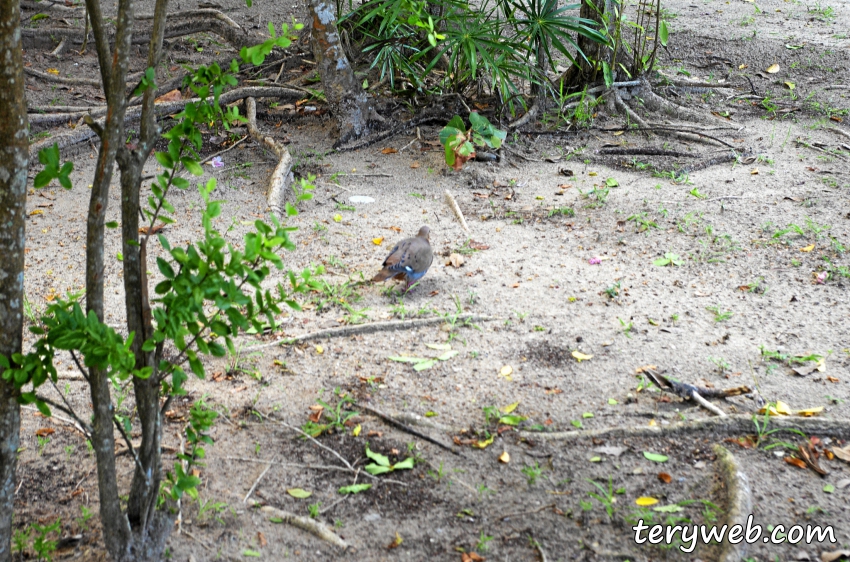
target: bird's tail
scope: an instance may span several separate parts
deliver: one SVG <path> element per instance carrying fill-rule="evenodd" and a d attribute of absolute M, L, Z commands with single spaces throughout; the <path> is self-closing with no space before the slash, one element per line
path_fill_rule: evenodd
<path fill-rule="evenodd" d="M 395 273 L 391 271 L 387 266 L 380 271 L 372 278 L 372 282 L 382 282 L 393 276 Z"/>

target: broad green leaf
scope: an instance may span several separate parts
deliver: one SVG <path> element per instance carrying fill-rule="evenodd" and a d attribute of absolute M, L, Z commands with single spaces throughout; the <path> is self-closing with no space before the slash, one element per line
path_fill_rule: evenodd
<path fill-rule="evenodd" d="M 365 452 L 367 457 L 373 460 L 380 465 L 384 467 L 390 467 L 391 464 L 388 457 L 380 454 L 373 451 L 366 445 Z"/>
<path fill-rule="evenodd" d="M 414 468 L 415 461 L 413 457 L 410 457 L 394 465 L 393 469 L 397 470 L 401 470 L 412 469 Z"/>
<path fill-rule="evenodd" d="M 414 365 L 414 370 L 418 372 L 424 370 L 426 370 L 432 367 L 436 364 L 436 360 L 425 360 Z"/>
<path fill-rule="evenodd" d="M 286 490 L 289 495 L 296 498 L 301 499 L 305 499 L 312 496 L 312 492 L 299 488 L 291 488 Z"/>
<path fill-rule="evenodd" d="M 665 20 L 661 20 L 659 26 L 659 40 L 662 46 L 666 47 L 668 45 L 669 35 L 669 30 L 667 24 Z"/>

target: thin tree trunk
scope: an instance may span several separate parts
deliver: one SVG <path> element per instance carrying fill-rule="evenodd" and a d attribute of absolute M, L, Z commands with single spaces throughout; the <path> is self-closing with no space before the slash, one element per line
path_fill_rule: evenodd
<path fill-rule="evenodd" d="M 86 282 L 86 311 L 92 311 L 103 321 L 104 264 L 104 244 L 105 220 L 109 189 L 117 152 L 123 139 L 126 79 L 131 41 L 133 14 L 130 0 L 120 0 L 118 12 L 114 59 L 111 53 L 98 0 L 86 0 L 94 35 L 104 88 L 109 108 L 104 128 L 99 132 L 101 141 L 92 189 L 87 225 Z M 131 536 L 130 527 L 126 517 L 122 512 L 119 498 L 114 451 L 113 406 L 110 393 L 110 382 L 105 369 L 91 368 L 90 373 L 91 396 L 94 416 L 92 443 L 97 462 L 101 522 L 103 527 L 103 536 L 107 551 L 114 560 L 124 560 L 128 555 Z"/>
<path fill-rule="evenodd" d="M 124 281 L 128 331 L 135 333 L 132 349 L 135 356 L 135 368 L 140 369 L 146 366 L 153 367 L 153 374 L 146 380 L 134 378 L 133 383 L 142 436 L 141 444 L 137 451 L 141 466 L 137 465 L 133 477 L 128 503 L 128 519 L 134 533 L 135 553 L 138 559 L 160 560 L 170 530 L 172 517 L 156 511 L 156 503 L 161 481 L 161 447 L 162 431 L 160 405 L 160 384 L 154 352 L 143 352 L 142 345 L 153 333 L 148 289 L 146 249 L 149 235 L 139 243 L 140 192 L 142 169 L 160 135 L 154 105 L 156 89 L 151 87 L 144 94 L 139 146 L 133 150 L 122 148 L 118 157 L 121 174 L 122 200 L 122 226 Z M 168 4 L 168 0 L 157 0 L 147 66 L 156 69 L 161 56 Z"/>
<path fill-rule="evenodd" d="M 371 99 L 358 81 L 342 47 L 334 16 L 335 7 L 324 0 L 310 0 L 308 5 L 312 22 L 311 43 L 314 56 L 318 64 L 318 69 L 326 99 L 339 124 L 339 136 L 337 145 L 368 133 L 370 121 L 381 119 L 373 108 Z"/>
<path fill-rule="evenodd" d="M 0 354 L 8 358 L 14 353 L 20 353 L 22 344 L 24 288 L 23 284 L 26 190 L 28 159 L 28 131 L 21 42 L 20 37 L 20 0 L 0 0 L 0 95 L 0 255 L 3 261 L 0 265 Z M 0 562 L 12 560 L 11 547 L 12 521 L 14 505 L 16 462 L 20 440 L 20 409 L 14 384 L 0 380 Z M 4 370 L 0 366 L 0 377 Z"/>

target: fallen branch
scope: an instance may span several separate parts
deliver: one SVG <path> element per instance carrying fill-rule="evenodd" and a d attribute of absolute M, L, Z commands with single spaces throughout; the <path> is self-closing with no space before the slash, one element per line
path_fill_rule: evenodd
<path fill-rule="evenodd" d="M 248 97 L 246 101 L 247 126 L 249 133 L 254 140 L 272 150 L 278 156 L 278 162 L 269 180 L 269 185 L 265 192 L 270 208 L 279 215 L 284 213 L 281 205 L 285 191 L 293 180 L 291 170 L 293 160 L 287 148 L 271 137 L 262 135 L 256 125 L 256 103 L 254 97 Z"/>
<path fill-rule="evenodd" d="M 437 440 L 419 432 L 402 423 L 394 418 L 371 407 L 359 403 L 355 403 L 355 407 L 362 409 L 374 415 L 388 423 L 388 424 L 409 434 L 424 440 L 456 455 L 463 457 L 461 453 Z"/>
<path fill-rule="evenodd" d="M 721 477 L 724 483 L 724 487 L 727 491 L 726 524 L 731 528 L 737 525 L 743 528 L 747 523 L 747 518 L 752 512 L 752 505 L 751 490 L 747 476 L 741 469 L 734 456 L 724 447 L 720 445 L 716 445 L 712 448 L 717 456 Z M 729 543 L 728 538 L 722 542 L 721 553 L 718 559 L 719 562 L 735 562 L 746 559 L 746 541 L 740 541 L 736 544 Z"/>
<path fill-rule="evenodd" d="M 469 228 L 461 211 L 456 201 L 449 191 L 446 188 L 444 195 L 446 202 L 451 209 L 455 215 L 464 231 L 468 233 L 470 232 Z"/>
<path fill-rule="evenodd" d="M 693 390 L 688 398 L 696 402 L 705 409 L 711 412 L 720 417 L 725 417 L 727 414 L 718 407 L 709 402 L 704 398 L 695 390 Z"/>
<path fill-rule="evenodd" d="M 330 528 L 320 521 L 313 519 L 296 515 L 292 513 L 269 506 L 262 506 L 259 510 L 263 513 L 280 520 L 279 522 L 286 523 L 304 530 L 329 543 L 344 550 L 348 548 L 349 544 L 333 532 Z M 257 507 L 260 505 L 257 501 L 252 501 L 252 507 Z"/>
<path fill-rule="evenodd" d="M 850 138 L 850 132 L 848 132 L 836 127 L 827 127 L 828 130 L 840 135 Z"/>
<path fill-rule="evenodd" d="M 262 349 L 279 345 L 290 345 L 316 339 L 342 337 L 388 331 L 393 331 L 407 329 L 414 329 L 441 323 L 447 321 L 442 316 L 424 319 L 381 322 L 375 322 L 327 329 L 291 338 L 286 338 L 245 348 L 244 352 L 248 353 Z M 465 321 L 474 322 L 496 320 L 495 317 L 470 314 L 457 315 L 457 321 Z"/>
<path fill-rule="evenodd" d="M 90 86 L 100 88 L 102 84 L 100 79 L 78 78 L 69 78 L 56 75 L 25 67 L 24 70 L 26 74 L 50 82 L 67 85 L 86 86 Z M 62 38 L 62 42 L 66 41 L 66 38 Z"/>
<path fill-rule="evenodd" d="M 672 380 L 651 369 L 644 370 L 644 372 L 652 383 L 659 387 L 663 391 L 669 392 L 686 399 L 690 398 L 694 392 L 705 398 L 725 398 L 733 396 L 737 396 L 750 393 L 752 390 L 746 386 L 742 386 L 725 389 L 712 389 L 693 385 Z"/>
<path fill-rule="evenodd" d="M 549 433 L 524 431 L 519 432 L 521 437 L 540 440 L 577 441 L 585 439 L 609 439 L 627 437 L 649 437 L 683 435 L 701 432 L 711 432 L 721 435 L 736 435 L 752 433 L 755 431 L 752 414 L 739 414 L 722 417 L 713 417 L 683 422 L 676 422 L 666 425 L 627 427 L 617 427 L 600 429 Z M 798 429 L 809 435 L 813 435 L 845 438 L 850 432 L 850 420 L 771 416 L 770 421 L 771 429 L 789 430 Z"/>

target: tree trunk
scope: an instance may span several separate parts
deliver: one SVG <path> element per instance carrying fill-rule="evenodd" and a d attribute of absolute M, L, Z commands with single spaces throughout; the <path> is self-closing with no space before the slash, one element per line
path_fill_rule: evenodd
<path fill-rule="evenodd" d="M 326 99 L 339 124 L 338 145 L 368 133 L 371 120 L 382 120 L 374 110 L 371 99 L 358 81 L 342 47 L 334 16 L 334 6 L 323 0 L 309 0 L 310 17 L 312 21 L 311 42 L 313 53 L 318 65 L 318 69 Z"/>
<path fill-rule="evenodd" d="M 137 411 L 141 427 L 142 441 L 136 452 L 140 462 L 135 468 L 128 501 L 127 517 L 133 533 L 133 553 L 136 560 L 160 560 L 173 523 L 173 516 L 155 510 L 162 477 L 161 449 L 162 431 L 160 404 L 160 385 L 155 352 L 143 352 L 142 345 L 153 333 L 151 311 L 148 289 L 146 249 L 149 234 L 139 241 L 140 194 L 142 169 L 160 135 L 160 129 L 156 122 L 154 103 L 156 89 L 152 88 L 144 92 L 139 144 L 135 149 L 122 148 L 117 156 L 121 173 L 122 205 L 122 240 L 125 298 L 128 331 L 136 334 L 131 348 L 135 356 L 135 369 L 153 366 L 153 374 L 147 379 L 133 378 L 133 384 Z M 156 68 L 160 60 L 167 13 L 168 0 L 157 0 L 154 15 L 154 26 L 148 54 L 147 67 Z"/>
<path fill-rule="evenodd" d="M 130 0 L 119 0 L 114 59 L 105 32 L 99 0 L 85 0 L 95 37 L 100 69 L 109 108 L 103 130 L 99 132 L 101 141 L 92 188 L 87 224 L 86 269 L 86 308 L 103 321 L 104 263 L 104 244 L 105 220 L 109 189 L 117 152 L 123 141 L 126 79 L 130 51 L 133 16 Z M 101 521 L 106 549 L 113 560 L 124 560 L 128 556 L 131 536 L 130 527 L 126 517 L 122 512 L 119 498 L 114 451 L 115 445 L 113 423 L 114 408 L 111 400 L 109 379 L 105 370 L 92 367 L 90 371 L 90 386 L 94 418 L 92 440 L 97 466 Z"/>
<path fill-rule="evenodd" d="M 28 161 L 28 131 L 21 42 L 20 37 L 20 0 L 0 0 L 0 95 L 0 254 L 2 261 L 0 268 L 0 354 L 8 358 L 14 353 L 20 353 L 22 345 L 24 288 L 23 283 L 26 189 Z M 0 379 L 0 562 L 7 562 L 12 559 L 11 548 L 12 521 L 14 504 L 16 460 L 20 443 L 20 411 L 15 386 Z M 0 377 L 4 370 L 0 365 Z"/>

